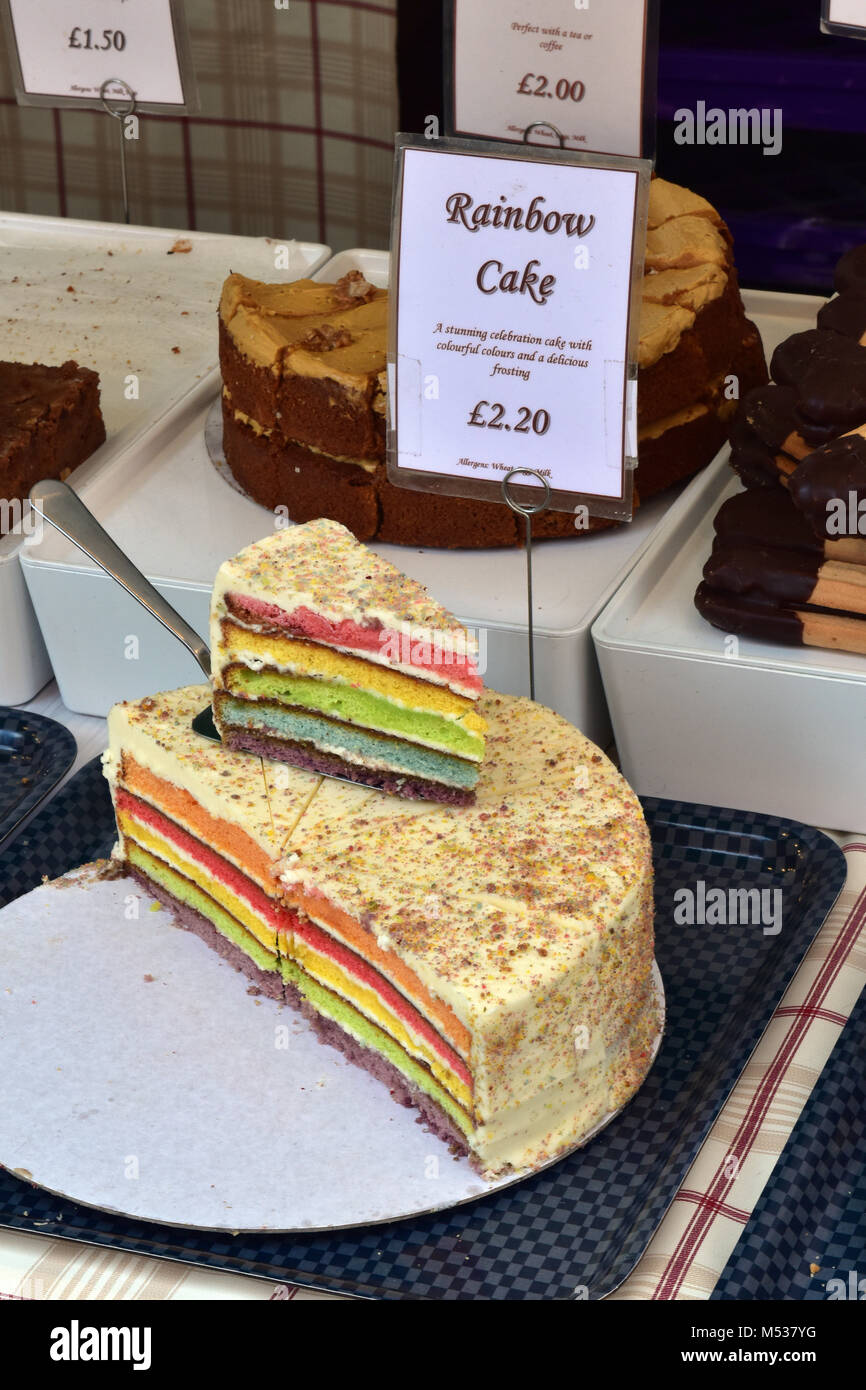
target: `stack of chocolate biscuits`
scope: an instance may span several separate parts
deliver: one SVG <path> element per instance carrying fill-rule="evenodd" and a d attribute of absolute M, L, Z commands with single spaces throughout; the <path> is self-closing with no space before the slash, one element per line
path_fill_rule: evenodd
<path fill-rule="evenodd" d="M 838 294 L 820 309 L 816 328 L 791 336 L 776 349 L 771 362 L 772 383 L 751 392 L 743 400 L 732 429 L 732 464 L 747 490 L 725 501 L 715 519 L 716 539 L 694 601 L 705 619 L 728 632 L 788 643 L 866 653 L 866 249 L 865 244 L 846 253 L 836 268 L 834 284 Z"/>

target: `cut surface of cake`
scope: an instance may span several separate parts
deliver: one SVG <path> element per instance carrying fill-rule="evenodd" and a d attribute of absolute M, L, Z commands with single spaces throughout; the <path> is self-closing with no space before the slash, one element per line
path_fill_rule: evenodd
<path fill-rule="evenodd" d="M 67 360 L 61 367 L 0 361 L 0 494 L 8 501 L 26 499 L 32 487 L 44 478 L 65 478 L 104 442 L 106 435 L 100 404 L 98 373 Z"/>
<path fill-rule="evenodd" d="M 482 686 L 472 636 L 418 584 L 362 545 L 338 522 L 320 520 L 284 529 L 248 547 L 219 569 L 213 590 L 211 632 L 214 719 L 226 746 L 290 763 L 311 771 L 349 778 L 398 795 L 464 803 L 472 799 L 484 748 L 485 723 L 476 710 Z"/>
<path fill-rule="evenodd" d="M 598 749 L 558 715 L 527 700 L 484 692 L 480 702 L 491 731 L 476 804 L 467 808 L 405 801 L 242 754 L 194 734 L 190 721 L 208 695 L 205 687 L 192 687 L 112 709 L 106 765 L 121 837 L 115 855 L 143 886 L 265 992 L 304 1011 L 321 1038 L 387 1084 L 397 1102 L 416 1107 L 429 1127 L 486 1175 L 535 1168 L 577 1144 L 634 1094 L 647 1073 L 661 1026 L 653 982 L 652 865 L 649 838 L 639 803 L 623 779 Z"/>
<path fill-rule="evenodd" d="M 385 461 L 387 330 L 388 292 L 371 286 L 356 269 L 333 285 L 305 281 L 273 286 L 232 274 L 225 283 L 220 304 L 220 359 L 223 384 L 223 444 L 226 460 L 241 488 L 270 511 L 283 505 L 294 522 L 325 516 L 341 521 L 361 540 L 450 548 L 505 547 L 522 543 L 523 523 L 501 502 L 439 495 L 433 507 L 427 495 L 391 483 Z M 723 445 L 736 399 L 768 379 L 759 332 L 745 315 L 734 264 L 731 235 L 718 212 L 702 196 L 660 178 L 652 178 L 649 193 L 648 230 L 639 325 L 637 502 L 646 500 L 706 465 Z M 532 526 L 537 537 L 578 537 L 573 514 L 548 510 L 537 515 Z M 613 524 L 593 518 L 589 532 Z"/>

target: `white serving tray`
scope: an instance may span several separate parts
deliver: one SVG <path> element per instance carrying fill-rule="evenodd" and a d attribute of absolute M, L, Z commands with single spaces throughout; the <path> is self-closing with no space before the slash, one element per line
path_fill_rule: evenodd
<path fill-rule="evenodd" d="M 644 554 L 594 624 L 593 633 L 623 772 L 638 793 L 779 815 L 812 824 L 855 830 L 866 827 L 866 658 L 857 655 L 736 638 L 708 624 L 694 608 L 694 594 L 713 543 L 713 519 L 721 503 L 742 486 L 729 468 L 727 449 L 674 505 Z M 783 336 L 815 325 L 814 310 L 824 301 L 767 294 L 762 319 L 768 353 Z"/>
<path fill-rule="evenodd" d="M 76 488 L 118 460 L 172 406 L 213 370 L 217 360 L 216 307 L 220 286 L 230 268 L 264 279 L 293 279 L 316 270 L 331 254 L 324 245 L 45 217 L 0 212 L 0 262 L 3 284 L 3 359 L 59 365 L 69 358 L 98 371 L 107 440 L 75 474 Z M 15 704 L 30 699 L 50 677 L 50 666 L 18 564 L 27 537 L 26 533 L 0 536 L 0 627 L 5 641 L 0 677 L 0 703 Z M 288 268 L 275 269 L 275 247 L 288 246 Z M 131 395 L 130 375 L 137 377 L 138 396 Z M 179 241 L 191 249 L 168 254 Z"/>
<path fill-rule="evenodd" d="M 221 561 L 274 529 L 273 515 L 237 492 L 214 471 L 204 443 L 204 423 L 220 386 L 216 377 L 166 419 L 162 441 L 151 435 L 128 451 L 126 466 L 78 491 L 116 541 L 201 634 L 207 634 L 210 589 Z M 29 547 L 21 562 L 67 708 L 103 716 L 114 702 L 199 680 L 198 668 L 188 653 L 123 592 L 61 538 L 47 535 L 39 547 Z M 670 507 L 675 490 L 639 508 L 632 524 L 576 539 L 540 542 L 534 549 L 536 699 L 558 711 L 602 746 L 609 740 L 610 726 L 590 634 L 591 624 L 629 570 Z M 376 544 L 373 549 L 426 586 L 436 598 L 471 627 L 480 629 L 485 683 L 508 693 L 528 694 L 525 559 L 522 550 L 451 551 Z M 313 277 L 332 281 L 356 266 L 379 285 L 387 285 L 388 253 L 361 250 L 341 252 Z M 138 636 L 138 649 L 126 640 Z"/>

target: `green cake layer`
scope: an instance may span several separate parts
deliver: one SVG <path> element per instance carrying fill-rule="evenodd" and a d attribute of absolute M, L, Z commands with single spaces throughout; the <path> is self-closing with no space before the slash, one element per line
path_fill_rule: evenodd
<path fill-rule="evenodd" d="M 392 769 L 400 774 L 422 778 L 460 788 L 474 789 L 478 778 L 477 763 L 346 724 L 338 724 L 314 713 L 263 702 L 245 700 L 219 695 L 219 721 L 227 733 L 237 729 L 290 742 L 307 742 L 324 752 L 334 752 L 341 756 L 348 754 L 350 760 L 370 767 Z"/>
<path fill-rule="evenodd" d="M 360 1043 L 380 1053 L 405 1076 L 434 1100 L 454 1121 L 463 1132 L 470 1133 L 472 1126 L 466 1114 L 444 1087 L 439 1084 L 429 1071 L 408 1054 L 392 1037 L 362 1014 L 358 1009 L 315 980 L 297 963 L 281 957 L 280 968 L 284 981 L 295 986 L 320 1014 L 332 1019 Z"/>
<path fill-rule="evenodd" d="M 403 706 L 381 696 L 345 683 L 331 682 L 316 678 L 292 676 L 272 671 L 257 671 L 233 666 L 226 672 L 225 685 L 232 694 L 257 700 L 273 701 L 286 706 L 311 709 L 354 725 L 396 735 L 411 741 L 475 761 L 480 761 L 484 751 L 484 740 L 462 724 L 461 720 Z"/>
<path fill-rule="evenodd" d="M 252 959 L 261 970 L 275 972 L 277 968 L 277 956 L 271 952 L 217 903 L 187 878 L 154 856 L 127 837 L 124 843 L 127 861 L 171 894 L 177 901 L 190 907 L 210 921 L 216 930 Z"/>

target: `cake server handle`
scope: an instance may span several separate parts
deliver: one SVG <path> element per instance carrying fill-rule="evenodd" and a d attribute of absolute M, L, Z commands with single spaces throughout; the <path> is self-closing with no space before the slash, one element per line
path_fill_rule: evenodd
<path fill-rule="evenodd" d="M 73 490 L 62 481 L 47 479 L 36 484 L 29 493 L 31 507 L 45 520 L 58 530 L 109 575 L 187 647 L 208 679 L 211 674 L 210 651 L 205 642 L 144 576 L 105 531 Z"/>

